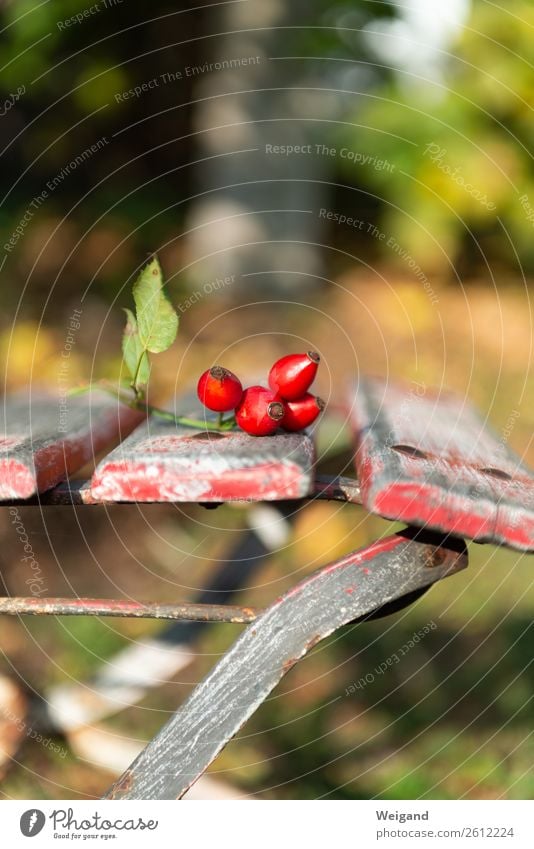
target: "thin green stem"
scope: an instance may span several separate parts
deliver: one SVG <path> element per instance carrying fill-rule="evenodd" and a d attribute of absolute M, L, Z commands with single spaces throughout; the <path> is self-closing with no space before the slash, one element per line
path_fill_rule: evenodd
<path fill-rule="evenodd" d="M 132 388 L 135 394 L 136 398 L 140 398 L 144 397 L 144 390 L 140 387 L 138 387 L 137 382 L 143 359 L 143 357 L 148 356 L 147 350 L 144 350 L 141 355 L 139 359 L 137 364 L 136 369 L 132 382 Z"/>
<path fill-rule="evenodd" d="M 89 384 L 85 387 L 80 387 L 71 391 L 71 395 L 78 395 L 89 391 L 93 388 L 97 388 L 117 399 L 126 406 L 174 423 L 179 426 L 189 427 L 205 431 L 224 432 L 232 429 L 235 425 L 234 415 L 224 420 L 224 415 L 220 414 L 217 421 L 211 422 L 204 419 L 199 419 L 181 416 L 150 404 L 137 394 L 133 397 L 125 394 L 122 388 L 102 382 L 94 384 Z"/>
<path fill-rule="evenodd" d="M 141 404 L 135 403 L 136 408 L 146 410 L 146 412 L 157 417 L 173 422 L 178 425 L 202 430 L 217 431 L 227 431 L 234 427 L 236 418 L 232 417 L 225 420 L 221 417 L 215 422 L 180 416 L 166 410 L 147 404 Z"/>

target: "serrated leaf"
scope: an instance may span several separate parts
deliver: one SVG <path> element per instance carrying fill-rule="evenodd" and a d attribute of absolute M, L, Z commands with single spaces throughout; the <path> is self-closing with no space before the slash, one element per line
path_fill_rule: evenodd
<path fill-rule="evenodd" d="M 141 341 L 136 319 L 133 313 L 130 309 L 125 309 L 127 317 L 127 322 L 123 334 L 122 343 L 123 359 L 127 369 L 137 386 L 144 385 L 148 383 L 150 372 L 150 364 L 148 355 Z"/>
<path fill-rule="evenodd" d="M 158 259 L 155 256 L 141 272 L 133 287 L 133 295 L 136 307 L 137 322 L 139 335 L 143 347 L 150 352 L 157 353 L 167 350 L 175 340 L 178 328 L 178 317 L 173 307 L 166 297 L 163 288 L 162 274 Z"/>

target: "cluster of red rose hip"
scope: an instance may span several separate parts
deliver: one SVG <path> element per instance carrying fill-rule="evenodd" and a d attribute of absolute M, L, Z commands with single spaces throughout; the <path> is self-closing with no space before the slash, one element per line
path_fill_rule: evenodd
<path fill-rule="evenodd" d="M 316 351 L 303 354 L 293 354 L 282 357 L 272 367 L 269 373 L 269 389 L 256 384 L 244 390 L 240 380 L 230 371 L 220 366 L 215 366 L 202 374 L 198 383 L 197 391 L 200 401 L 210 410 L 222 413 L 234 410 L 236 422 L 243 431 L 253 436 L 267 436 L 272 434 L 280 427 L 287 431 L 297 432 L 311 425 L 325 406 L 323 400 L 308 391 L 316 375 L 320 359 Z"/>

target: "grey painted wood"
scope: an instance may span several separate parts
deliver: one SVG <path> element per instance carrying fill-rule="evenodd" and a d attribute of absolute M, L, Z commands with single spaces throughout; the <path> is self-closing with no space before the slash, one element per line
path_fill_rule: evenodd
<path fill-rule="evenodd" d="M 90 481 L 70 480 L 62 483 L 43 494 L 26 500 L 25 504 L 29 506 L 37 503 L 48 506 L 59 505 L 72 505 L 76 506 L 87 505 L 97 506 L 108 502 L 93 499 Z M 361 504 L 361 497 L 359 484 L 355 479 L 343 476 L 316 475 L 313 484 L 312 490 L 305 500 L 322 500 Z M 4 504 L 13 504 L 18 502 L 5 500 Z M 114 502 L 118 504 L 126 504 L 129 502 Z"/>
<path fill-rule="evenodd" d="M 185 502 L 263 501 L 301 498 L 313 492 L 315 453 L 313 442 L 309 435 L 280 433 L 270 437 L 252 437 L 239 430 L 224 433 L 196 430 L 157 418 L 151 417 L 99 464 L 91 482 L 91 498 L 96 501 Z M 196 417 L 202 418 L 202 413 L 196 409 Z"/>
<path fill-rule="evenodd" d="M 101 392 L 94 392 L 72 397 L 60 397 L 29 389 L 5 398 L 0 406 L 0 500 L 27 499 L 38 493 L 48 490 L 92 460 L 97 453 L 109 447 L 128 434 L 141 419 L 141 414 L 119 404 L 117 400 Z"/>
<path fill-rule="evenodd" d="M 288 592 L 247 628 L 232 647 L 109 791 L 106 799 L 166 799 L 181 798 L 268 695 L 287 671 L 315 645 L 338 628 L 392 601 L 429 585 L 465 567 L 468 560 L 464 544 L 458 540 L 442 542 L 430 534 L 417 539 L 408 531 L 372 545 L 322 569 Z"/>
<path fill-rule="evenodd" d="M 505 439 L 497 437 L 466 400 L 443 391 L 439 393 L 416 384 L 404 385 L 376 379 L 362 379 L 352 400 L 351 416 L 357 444 L 356 463 L 363 504 L 370 511 L 382 516 L 460 536 L 528 551 L 534 551 L 534 474 L 510 449 Z"/>

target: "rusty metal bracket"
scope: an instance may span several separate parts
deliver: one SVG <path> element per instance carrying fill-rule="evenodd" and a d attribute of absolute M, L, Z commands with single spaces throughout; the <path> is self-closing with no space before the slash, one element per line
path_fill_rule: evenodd
<path fill-rule="evenodd" d="M 0 597 L 0 615 L 52 615 L 59 616 L 84 615 L 131 618 L 148 618 L 183 621 L 212 622 L 220 622 L 242 624 L 253 622 L 262 611 L 254 608 L 225 604 L 189 603 L 172 604 L 157 602 L 149 602 L 143 603 L 124 599 L 119 600 L 107 599 L 79 598 Z"/>
<path fill-rule="evenodd" d="M 25 500 L 17 499 L 3 499 L 0 506 L 33 506 L 37 505 L 48 506 L 97 506 L 107 504 L 132 504 L 127 501 L 115 501 L 95 500 L 92 495 L 90 481 L 70 479 L 49 490 Z M 310 493 L 292 501 L 320 500 L 337 501 L 358 504 L 362 504 L 359 482 L 354 478 L 346 476 L 333 476 L 322 474 L 317 474 L 312 482 L 312 487 Z M 243 496 L 242 501 L 248 504 L 250 500 Z"/>
<path fill-rule="evenodd" d="M 320 641 L 341 627 L 401 598 L 421 590 L 441 579 L 467 567 L 467 551 L 463 540 L 407 529 L 325 567 L 290 590 L 267 609 L 248 627 L 214 668 L 108 792 L 106 799 L 180 799 L 250 717 L 287 672 Z"/>

